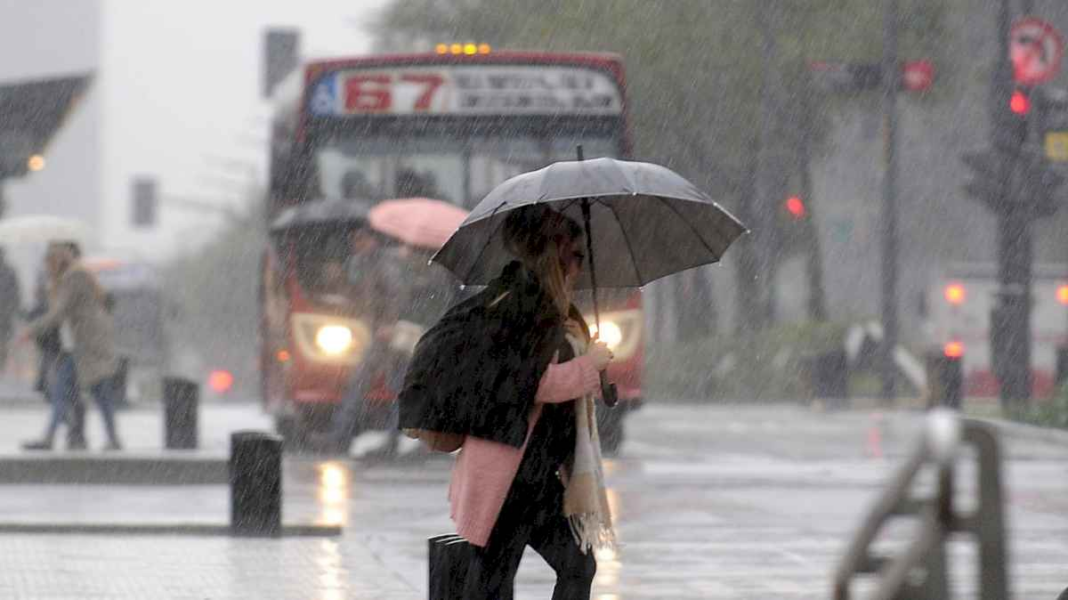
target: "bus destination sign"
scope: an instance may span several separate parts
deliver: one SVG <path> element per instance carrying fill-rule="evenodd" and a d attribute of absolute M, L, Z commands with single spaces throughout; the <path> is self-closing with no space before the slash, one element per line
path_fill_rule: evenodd
<path fill-rule="evenodd" d="M 308 109 L 315 116 L 411 115 L 416 114 L 447 115 L 525 115 L 562 114 L 611 116 L 622 114 L 622 97 L 620 89 L 609 75 L 593 69 L 567 66 L 523 66 L 460 65 L 427 67 L 380 68 L 338 71 L 325 75 L 312 88 Z"/>

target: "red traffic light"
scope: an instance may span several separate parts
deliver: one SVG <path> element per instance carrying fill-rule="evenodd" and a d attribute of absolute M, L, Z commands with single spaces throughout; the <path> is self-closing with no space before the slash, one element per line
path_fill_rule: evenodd
<path fill-rule="evenodd" d="M 792 196 L 786 199 L 785 206 L 786 209 L 794 219 L 800 219 L 806 216 L 806 208 L 804 203 L 800 197 L 796 196 Z"/>
<path fill-rule="evenodd" d="M 1010 99 L 1009 106 L 1011 111 L 1015 114 L 1021 116 L 1025 116 L 1029 113 L 1031 106 L 1030 98 L 1023 92 L 1019 90 L 1015 90 Z"/>

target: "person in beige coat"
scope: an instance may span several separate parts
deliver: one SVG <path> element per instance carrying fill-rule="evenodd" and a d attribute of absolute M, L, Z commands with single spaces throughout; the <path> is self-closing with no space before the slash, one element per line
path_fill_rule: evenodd
<path fill-rule="evenodd" d="M 114 413 L 117 395 L 115 387 L 118 362 L 116 355 L 113 322 L 105 307 L 105 294 L 93 274 L 83 267 L 78 260 L 80 253 L 76 244 L 68 242 L 53 242 L 49 246 L 46 258 L 48 267 L 57 282 L 53 300 L 47 313 L 30 324 L 20 339 L 26 340 L 55 327 L 60 327 L 63 351 L 53 367 L 53 384 L 48 388 L 53 413 L 42 439 L 22 444 L 25 449 L 50 451 L 57 428 L 65 421 L 71 398 L 77 395 L 69 393 L 79 387 L 88 391 L 100 407 L 109 441 L 105 449 L 112 450 L 122 449 L 117 432 Z"/>

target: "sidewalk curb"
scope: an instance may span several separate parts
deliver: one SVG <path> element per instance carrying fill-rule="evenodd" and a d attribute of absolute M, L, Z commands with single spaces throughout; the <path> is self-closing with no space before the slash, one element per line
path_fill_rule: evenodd
<path fill-rule="evenodd" d="M 46 484 L 169 485 L 210 485 L 225 484 L 229 482 L 229 459 L 224 456 L 184 456 L 180 455 L 138 456 L 115 456 L 75 455 L 24 455 L 0 456 L 0 484 Z"/>
<path fill-rule="evenodd" d="M 966 418 L 992 426 L 1004 437 L 1029 440 L 1030 441 L 1039 440 L 1049 443 L 1068 447 L 1068 431 L 1014 422 L 1002 419 L 971 417 L 965 415 Z"/>
<path fill-rule="evenodd" d="M 62 523 L 0 523 L 0 533 L 7 534 L 70 535 L 143 535 L 215 537 L 253 538 L 254 536 L 235 534 L 229 524 L 158 523 L 128 524 Z M 332 525 L 295 524 L 282 526 L 282 530 L 278 536 L 263 536 L 270 538 L 312 537 L 339 537 L 342 533 L 342 526 Z"/>

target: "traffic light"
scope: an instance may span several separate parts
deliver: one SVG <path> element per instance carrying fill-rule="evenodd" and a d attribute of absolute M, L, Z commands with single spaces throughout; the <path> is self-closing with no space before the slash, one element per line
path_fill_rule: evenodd
<path fill-rule="evenodd" d="M 1014 214 L 1033 219 L 1048 217 L 1056 211 L 1058 191 L 1065 179 L 1047 159 L 1045 146 L 1029 139 L 1030 121 L 1036 121 L 1035 128 L 1042 138 L 1054 120 L 1049 116 L 1056 113 L 1052 100 L 1039 88 L 1018 87 L 1002 88 L 992 122 L 993 149 L 966 152 L 962 157 L 963 162 L 973 171 L 973 177 L 965 187 L 966 193 L 988 207 L 993 213 L 1003 216 Z"/>
<path fill-rule="evenodd" d="M 1021 90 L 1014 90 L 1010 98 L 1009 109 L 1010 107 L 1011 112 L 1021 117 L 1027 117 L 1031 109 L 1031 101 L 1029 96 Z"/>
<path fill-rule="evenodd" d="M 1001 150 L 1010 154 L 1016 154 L 1028 140 L 1028 120 L 1032 112 L 1032 100 L 1030 90 L 1016 88 L 1011 93 L 1006 102 L 996 113 L 994 128 L 995 145 Z"/>
<path fill-rule="evenodd" d="M 143 228 L 150 228 L 155 226 L 157 220 L 158 204 L 156 179 L 149 177 L 135 177 L 132 182 L 132 207 L 131 222 L 134 227 Z"/>
<path fill-rule="evenodd" d="M 807 209 L 803 200 L 798 196 L 794 195 L 787 198 L 784 204 L 786 210 L 794 220 L 802 220 L 807 214 Z"/>

